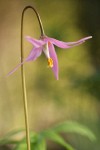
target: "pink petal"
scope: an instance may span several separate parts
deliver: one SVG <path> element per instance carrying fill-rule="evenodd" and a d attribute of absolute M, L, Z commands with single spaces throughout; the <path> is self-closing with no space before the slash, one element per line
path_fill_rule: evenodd
<path fill-rule="evenodd" d="M 44 38 L 48 41 L 49 41 L 55 45 L 61 48 L 72 48 L 73 47 L 81 44 L 87 40 L 93 37 L 91 36 L 87 37 L 86 37 L 79 40 L 75 42 L 64 42 L 51 38 L 48 37 Z"/>
<path fill-rule="evenodd" d="M 27 61 L 31 61 L 35 60 L 40 56 L 42 51 L 42 47 L 38 47 L 40 48 L 33 48 L 29 55 L 23 62 L 19 64 L 11 71 L 6 75 L 8 76 L 12 74 L 22 65 Z"/>
<path fill-rule="evenodd" d="M 42 51 L 42 47 L 37 47 L 39 48 L 33 48 L 30 53 L 29 56 L 24 60 L 27 61 L 34 61 L 41 55 Z"/>
<path fill-rule="evenodd" d="M 77 44 L 82 42 L 86 42 L 85 41 L 92 38 L 92 36 L 88 36 L 88 37 L 83 38 L 75 42 L 67 42 L 68 45 L 72 45 L 77 43 Z"/>
<path fill-rule="evenodd" d="M 26 39 L 36 47 L 39 47 L 45 44 L 46 43 L 42 40 L 38 40 L 33 38 L 29 36 L 26 36 Z"/>
<path fill-rule="evenodd" d="M 48 44 L 50 56 L 51 57 L 53 61 L 53 65 L 52 69 L 57 80 L 59 79 L 58 74 L 58 61 L 57 57 L 53 44 L 50 43 Z"/>
<path fill-rule="evenodd" d="M 15 72 L 19 67 L 25 63 L 25 61 L 19 64 L 11 71 L 6 75 L 9 76 Z"/>

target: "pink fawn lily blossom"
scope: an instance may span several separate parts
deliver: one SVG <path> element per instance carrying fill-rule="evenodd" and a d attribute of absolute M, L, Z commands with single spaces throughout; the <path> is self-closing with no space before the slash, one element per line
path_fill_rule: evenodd
<path fill-rule="evenodd" d="M 34 61 L 40 56 L 42 52 L 44 53 L 47 59 L 48 65 L 48 67 L 50 67 L 54 73 L 56 79 L 58 80 L 59 79 L 58 72 L 59 74 L 58 61 L 54 46 L 55 44 L 58 47 L 65 49 L 71 48 L 75 46 L 79 45 L 83 43 L 87 40 L 92 38 L 92 36 L 89 36 L 81 39 L 75 42 L 64 42 L 57 40 L 56 39 L 45 36 L 43 36 L 38 40 L 33 38 L 29 36 L 26 37 L 26 38 L 33 46 L 33 47 L 27 58 L 25 58 L 23 62 L 17 65 L 18 66 L 9 73 L 8 72 L 8 76 L 12 74 L 14 72 L 22 65 L 26 62 L 33 61 Z"/>

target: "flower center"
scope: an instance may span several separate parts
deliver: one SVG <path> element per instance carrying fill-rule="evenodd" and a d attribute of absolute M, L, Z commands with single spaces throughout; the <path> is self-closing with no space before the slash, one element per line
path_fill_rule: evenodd
<path fill-rule="evenodd" d="M 51 69 L 53 66 L 53 62 L 52 58 L 48 58 L 48 65 Z"/>
<path fill-rule="evenodd" d="M 51 46 L 51 44 L 52 43 L 48 42 L 48 46 Z"/>

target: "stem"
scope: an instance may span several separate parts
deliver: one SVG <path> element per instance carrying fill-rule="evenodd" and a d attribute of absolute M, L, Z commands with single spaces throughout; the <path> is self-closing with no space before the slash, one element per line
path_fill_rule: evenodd
<path fill-rule="evenodd" d="M 26 135 L 27 146 L 27 150 L 31 150 L 30 142 L 30 138 L 29 125 L 28 113 L 27 100 L 26 85 L 25 78 L 24 65 L 21 65 L 21 71 L 22 85 L 23 99 L 24 105 L 24 109 L 25 121 Z M 29 8 L 33 10 L 35 13 L 37 17 L 39 24 L 41 32 L 41 36 L 42 36 L 44 35 L 44 31 L 40 17 L 38 13 L 34 7 L 30 6 L 26 6 L 23 10 L 21 20 L 21 63 L 22 63 L 24 58 L 23 43 L 23 27 L 24 15 L 25 11 Z"/>

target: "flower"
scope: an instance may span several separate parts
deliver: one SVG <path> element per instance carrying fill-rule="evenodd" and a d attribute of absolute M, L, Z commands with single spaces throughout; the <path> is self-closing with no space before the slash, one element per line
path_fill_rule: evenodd
<path fill-rule="evenodd" d="M 34 61 L 40 56 L 42 52 L 44 53 L 47 59 L 48 64 L 48 68 L 49 67 L 52 69 L 57 80 L 59 79 L 58 75 L 59 71 L 58 65 L 58 61 L 54 46 L 55 44 L 58 47 L 65 49 L 71 48 L 75 46 L 79 45 L 83 43 L 87 40 L 93 37 L 91 36 L 89 36 L 81 39 L 75 42 L 64 42 L 57 40 L 56 39 L 45 36 L 43 36 L 38 40 L 33 38 L 29 36 L 26 37 L 26 38 L 33 46 L 33 48 L 29 54 L 27 58 L 25 58 L 23 62 L 17 65 L 16 69 L 15 67 L 10 73 L 7 74 L 9 75 L 16 71 L 19 67 L 25 63 L 25 62 Z"/>

